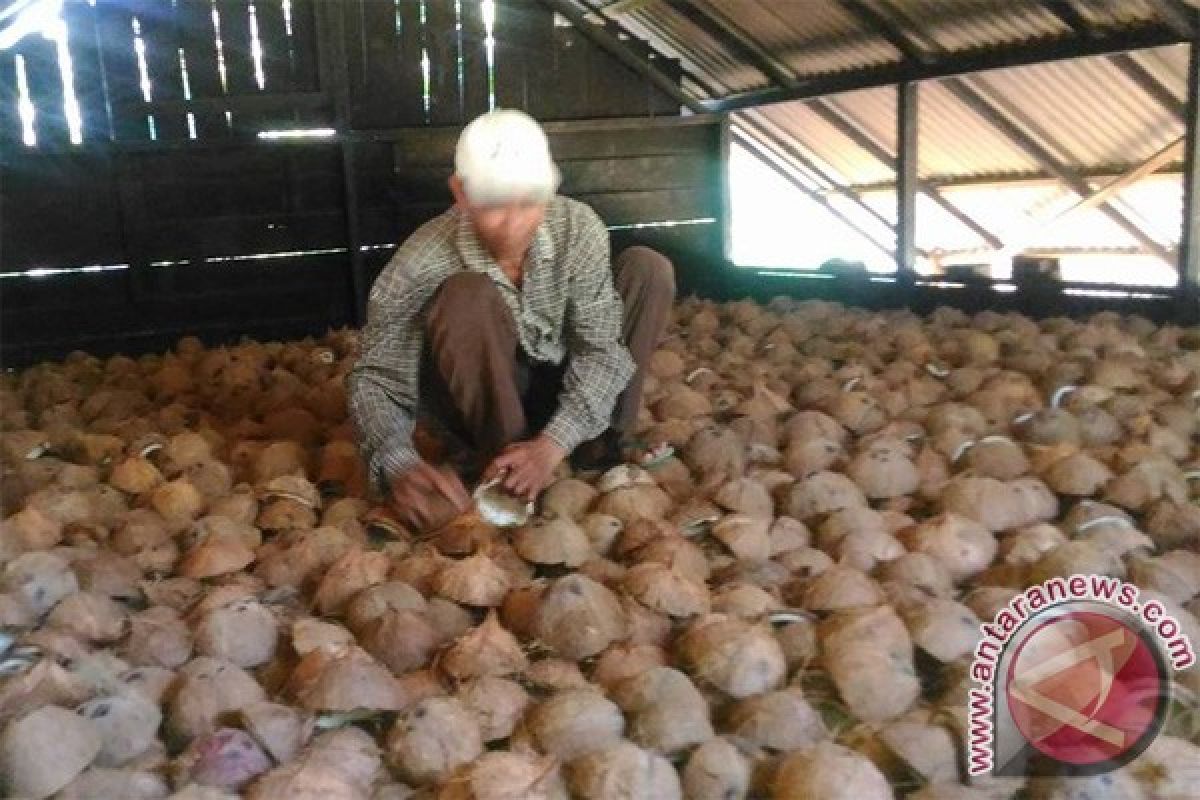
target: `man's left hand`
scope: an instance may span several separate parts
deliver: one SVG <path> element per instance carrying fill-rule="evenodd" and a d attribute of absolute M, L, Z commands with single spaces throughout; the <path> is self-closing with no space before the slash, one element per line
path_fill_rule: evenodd
<path fill-rule="evenodd" d="M 551 439 L 541 434 L 529 440 L 515 443 L 505 448 L 490 464 L 484 474 L 484 480 L 490 480 L 502 471 L 506 473 L 502 482 L 504 488 L 513 494 L 533 501 L 551 482 L 554 471 L 568 453 Z"/>

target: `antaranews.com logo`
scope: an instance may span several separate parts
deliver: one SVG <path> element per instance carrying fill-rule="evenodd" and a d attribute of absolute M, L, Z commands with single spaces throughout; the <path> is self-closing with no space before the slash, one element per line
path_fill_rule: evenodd
<path fill-rule="evenodd" d="M 1050 580 L 1021 592 L 982 629 L 983 636 L 975 650 L 971 676 L 978 686 L 970 690 L 969 771 L 972 775 L 992 774 L 1006 776 L 1042 774 L 1093 775 L 1119 768 L 1141 754 L 1162 730 L 1169 701 L 1171 671 L 1189 668 L 1196 662 L 1192 646 L 1178 624 L 1157 601 L 1139 602 L 1139 588 L 1116 578 L 1099 575 L 1078 575 Z"/>

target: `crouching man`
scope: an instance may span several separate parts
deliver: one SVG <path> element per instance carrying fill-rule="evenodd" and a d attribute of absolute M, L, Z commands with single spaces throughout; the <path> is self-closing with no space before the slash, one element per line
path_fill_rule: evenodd
<path fill-rule="evenodd" d="M 392 513 L 414 533 L 438 528 L 471 505 L 466 483 L 499 475 L 508 491 L 532 499 L 550 483 L 557 466 L 573 452 L 589 466 L 614 464 L 637 419 L 646 364 L 664 330 L 674 298 L 674 273 L 669 260 L 645 247 L 630 248 L 610 264 L 608 231 L 594 212 L 583 204 L 556 194 L 560 180 L 543 131 L 533 119 L 518 111 L 498 110 L 479 117 L 465 128 L 458 141 L 450 186 L 456 205 L 418 230 L 400 246 L 371 289 L 361 357 L 348 378 L 350 411 L 373 487 L 389 503 Z M 412 442 L 416 419 L 429 414 L 474 455 L 459 471 L 422 460 Z"/>

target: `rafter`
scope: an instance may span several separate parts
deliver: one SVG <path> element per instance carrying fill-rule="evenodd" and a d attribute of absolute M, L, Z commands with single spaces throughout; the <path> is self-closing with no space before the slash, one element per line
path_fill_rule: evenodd
<path fill-rule="evenodd" d="M 794 77 L 763 48 L 735 24 L 707 3 L 697 0 L 666 0 L 666 5 L 735 55 L 742 61 L 754 67 L 776 86 L 789 87 L 796 85 Z"/>
<path fill-rule="evenodd" d="M 929 63 L 933 56 L 915 44 L 900 29 L 895 21 L 864 0 L 837 0 L 844 10 L 857 19 L 866 29 L 885 40 L 906 59 L 921 64 Z"/>

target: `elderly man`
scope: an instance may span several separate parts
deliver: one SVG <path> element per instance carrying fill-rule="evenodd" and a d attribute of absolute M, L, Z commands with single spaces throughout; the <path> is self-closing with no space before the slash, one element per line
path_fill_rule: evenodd
<path fill-rule="evenodd" d="M 472 121 L 459 137 L 450 185 L 456 205 L 422 227 L 400 246 L 371 289 L 361 358 L 349 376 L 350 409 L 372 482 L 401 522 L 414 531 L 435 529 L 471 505 L 463 480 L 500 476 L 509 492 L 532 499 L 548 485 L 561 461 L 578 448 L 596 466 L 614 462 L 639 413 L 643 371 L 665 326 L 674 297 L 674 270 L 666 258 L 644 247 L 630 248 L 610 264 L 608 231 L 588 206 L 556 194 L 560 180 L 543 131 L 531 117 L 514 110 L 495 110 Z M 416 417 L 427 413 L 475 453 L 475 467 L 458 472 L 422 460 L 412 443 Z"/>

